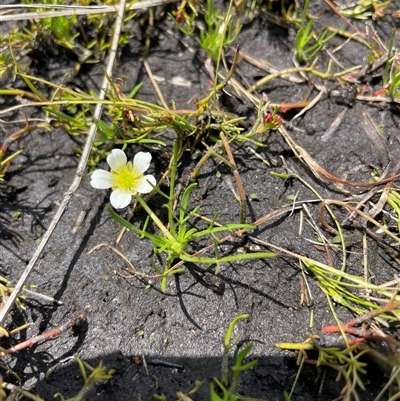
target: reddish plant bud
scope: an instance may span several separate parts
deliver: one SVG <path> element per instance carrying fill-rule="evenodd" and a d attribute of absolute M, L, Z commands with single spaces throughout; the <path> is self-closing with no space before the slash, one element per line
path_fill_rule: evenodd
<path fill-rule="evenodd" d="M 271 113 L 267 113 L 264 118 L 265 123 L 271 123 L 273 120 L 273 115 Z"/>
<path fill-rule="evenodd" d="M 182 13 L 178 13 L 176 16 L 176 21 L 178 25 L 181 25 L 183 21 L 183 15 Z"/>

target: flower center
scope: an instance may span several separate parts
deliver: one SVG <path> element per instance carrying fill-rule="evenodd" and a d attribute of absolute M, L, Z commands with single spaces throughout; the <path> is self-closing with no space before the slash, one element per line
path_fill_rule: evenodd
<path fill-rule="evenodd" d="M 137 172 L 133 167 L 131 162 L 128 162 L 124 168 L 120 170 L 116 171 L 112 171 L 115 180 L 115 184 L 112 188 L 113 190 L 120 189 L 124 191 L 128 192 L 133 195 L 137 192 L 136 188 L 139 181 L 143 174 Z"/>

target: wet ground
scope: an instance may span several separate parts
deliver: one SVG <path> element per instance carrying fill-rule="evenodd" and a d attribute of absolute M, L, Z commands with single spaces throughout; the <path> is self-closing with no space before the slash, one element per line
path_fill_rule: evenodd
<path fill-rule="evenodd" d="M 91 189 L 88 175 L 83 180 L 28 282 L 37 286 L 37 291 L 64 302 L 58 306 L 40 299 L 29 298 L 24 311 L 14 309 L 7 320 L 11 328 L 26 320 L 32 323 L 31 328 L 12 341 L 19 342 L 56 327 L 85 314 L 86 322 L 73 333 L 69 331 L 57 338 L 31 347 L 9 358 L 6 363 L 23 378 L 23 385 L 47 400 L 60 391 L 66 397 L 76 394 L 81 387 L 81 377 L 72 356 L 76 356 L 94 366 L 101 360 L 116 371 L 112 381 L 96 387 L 86 396 L 88 400 L 150 400 L 154 394 L 165 393 L 170 400 L 176 399 L 176 391 L 188 392 L 199 379 L 206 383 L 192 399 L 207 400 L 210 380 L 220 375 L 223 339 L 230 322 L 240 314 L 249 314 L 249 318 L 240 322 L 235 331 L 245 343 L 253 343 L 251 358 L 259 363 L 241 376 L 239 393 L 266 400 L 282 400 L 284 390 L 290 391 L 298 368 L 294 354 L 277 349 L 275 342 L 303 342 L 310 333 L 321 336 L 321 344 L 335 344 L 341 337 L 321 334 L 321 326 L 334 323 L 326 298 L 311 276 L 307 278 L 314 301 L 306 303 L 301 300 L 302 277 L 297 260 L 282 255 L 273 259 L 224 264 L 217 276 L 207 266 L 187 264 L 185 273 L 170 280 L 167 293 L 161 293 L 156 279 L 150 284 L 136 277 L 126 278 L 128 265 L 106 246 L 88 254 L 95 245 L 106 243 L 114 246 L 121 228 L 107 211 L 109 193 Z M 6 196 L 1 201 L 1 274 L 14 282 L 19 278 L 74 177 L 78 160 L 74 150 L 81 145 L 62 129 L 49 132 L 32 131 L 10 147 L 23 150 L 7 175 Z M 309 153 L 315 161 L 332 174 L 350 181 L 368 182 L 370 167 L 384 170 L 390 161 L 390 175 L 395 174 L 399 151 L 399 110 L 384 104 L 376 105 L 352 98 L 351 89 L 345 88 L 344 99 L 333 94 L 343 89 L 333 80 L 326 83 L 327 89 L 315 106 L 286 127 L 293 139 Z M 283 172 L 282 158 L 325 198 L 343 199 L 347 197 L 330 180 L 318 181 L 295 156 L 280 133 L 273 131 L 262 138 L 268 147 L 258 148 L 248 143 L 233 145 L 234 156 L 248 197 L 248 221 L 254 221 L 290 203 L 289 196 L 295 195 L 308 206 L 312 216 L 318 221 L 316 195 L 297 179 L 285 180 L 271 176 L 271 172 Z M 172 23 L 163 18 L 159 23 L 148 61 L 154 75 L 164 78 L 159 84 L 165 99 L 184 109 L 193 107 L 193 99 L 204 97 L 210 85 L 209 76 L 204 66 L 205 54 L 191 49 L 195 42 L 182 38 Z M 244 53 L 260 61 L 270 61 L 280 69 L 292 67 L 294 37 L 292 30 L 275 25 L 261 13 L 242 30 L 236 42 Z M 248 237 L 240 238 L 220 246 L 225 253 L 243 246 L 252 249 L 254 237 L 324 262 L 325 254 L 306 240 L 315 238 L 315 231 L 306 223 L 299 235 L 301 214 L 296 211 L 281 214 L 260 227 Z M 200 213 L 211 218 L 218 211 L 220 223 L 238 222 L 240 206 L 229 186 L 233 179 L 230 170 L 218 166 L 210 160 L 200 172 L 192 206 L 201 205 Z M 121 52 L 114 79 L 122 78 L 127 93 L 139 82 L 145 82 L 137 97 L 150 101 L 158 100 L 143 66 L 143 43 L 138 33 Z M 334 400 L 343 386 L 336 382 L 334 373 L 306 365 L 292 400 Z M 257 95 L 265 94 L 274 103 L 292 103 L 317 97 L 319 91 L 308 84 L 294 84 L 282 78 L 259 88 Z M 151 244 L 127 231 L 117 247 L 139 271 L 153 273 L 148 260 L 153 256 Z M 371 240 L 369 272 L 376 283 L 389 282 L 398 271 L 398 265 Z M 57 82 L 66 80 L 60 69 L 73 67 L 68 61 L 51 59 L 42 68 L 46 56 L 40 50 L 29 55 L 34 73 L 52 77 Z M 86 90 L 97 89 L 104 66 L 95 64 L 83 67 L 79 74 L 68 78 L 69 84 Z M 347 226 L 353 244 L 348 259 L 348 271 L 362 276 L 362 228 Z M 350 41 L 337 54 L 343 68 L 363 63 L 367 54 L 365 48 Z M 257 111 L 253 105 L 224 94 L 220 99 L 221 109 L 254 119 Z M 235 73 L 237 79 L 250 85 L 266 74 L 242 59 Z M 359 393 L 362 400 L 374 399 L 384 382 L 382 374 L 371 365 L 367 390 Z M 366 112 L 382 130 L 385 146 L 383 152 L 366 133 L 361 122 Z M 321 18 L 318 23 L 340 24 L 331 9 L 324 3 L 310 10 Z M 389 16 L 372 24 L 382 39 L 387 40 L 395 20 Z M 161 154 L 148 147 L 154 161 L 150 170 L 157 178 L 167 165 Z M 179 171 L 181 181 L 185 182 L 196 163 L 187 152 Z M 11 121 L 24 117 L 21 112 L 1 114 L 1 120 Z M 344 322 L 352 317 L 348 311 L 337 305 L 337 314 Z M 191 86 L 177 86 L 170 82 L 176 75 L 184 78 Z M 19 99 L 2 98 L 2 109 L 18 103 Z M 345 41 L 335 37 L 328 47 L 331 52 Z M 6 136 L 15 129 L 1 122 L 1 135 Z M 281 115 L 288 123 L 297 111 L 290 111 Z M 328 131 L 341 112 L 340 124 L 336 130 Z M 355 194 L 366 192 L 366 188 L 349 188 Z M 161 205 L 155 197 L 149 204 L 155 209 Z M 132 220 L 139 225 L 144 220 L 139 213 Z M 271 164 L 266 164 L 250 150 L 255 150 Z M 357 27 L 364 33 L 368 26 L 360 21 Z M 29 116 L 41 115 L 38 110 L 31 108 Z M 19 218 L 13 218 L 14 211 L 21 211 Z M 250 200 L 249 194 L 257 194 L 257 200 Z M 379 84 L 371 78 L 370 85 Z M 315 323 L 310 327 L 310 315 Z M 227 92 L 234 92 L 228 84 Z"/>

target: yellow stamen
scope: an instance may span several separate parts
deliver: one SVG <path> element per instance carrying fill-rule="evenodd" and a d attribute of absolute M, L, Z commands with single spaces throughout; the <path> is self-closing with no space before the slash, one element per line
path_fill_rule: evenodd
<path fill-rule="evenodd" d="M 111 188 L 114 190 L 121 189 L 133 195 L 137 193 L 136 188 L 140 179 L 142 178 L 142 174 L 135 170 L 131 162 L 128 162 L 124 168 L 118 171 L 111 171 L 115 179 L 116 185 Z"/>

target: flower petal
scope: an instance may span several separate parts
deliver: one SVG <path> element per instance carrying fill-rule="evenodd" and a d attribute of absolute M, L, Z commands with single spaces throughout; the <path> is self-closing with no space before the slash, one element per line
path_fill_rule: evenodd
<path fill-rule="evenodd" d="M 146 194 L 151 192 L 156 184 L 156 180 L 154 176 L 152 175 L 146 175 L 141 178 L 138 182 L 135 188 L 136 189 L 138 193 Z M 149 184 L 151 183 L 152 185 Z"/>
<path fill-rule="evenodd" d="M 129 193 L 120 189 L 117 189 L 111 193 L 110 200 L 111 205 L 116 209 L 120 209 L 124 208 L 130 204 L 132 197 Z"/>
<path fill-rule="evenodd" d="M 97 189 L 106 189 L 110 188 L 115 184 L 113 175 L 109 172 L 104 170 L 96 170 L 92 173 L 91 178 L 91 183 L 90 181 L 91 186 Z"/>
<path fill-rule="evenodd" d="M 135 156 L 133 162 L 133 168 L 137 173 L 142 174 L 149 168 L 152 157 L 150 153 L 146 152 L 138 152 Z"/>
<path fill-rule="evenodd" d="M 127 157 L 125 153 L 122 150 L 118 149 L 113 149 L 111 153 L 107 156 L 107 162 L 112 170 L 117 172 L 121 170 L 126 167 L 127 161 Z"/>

